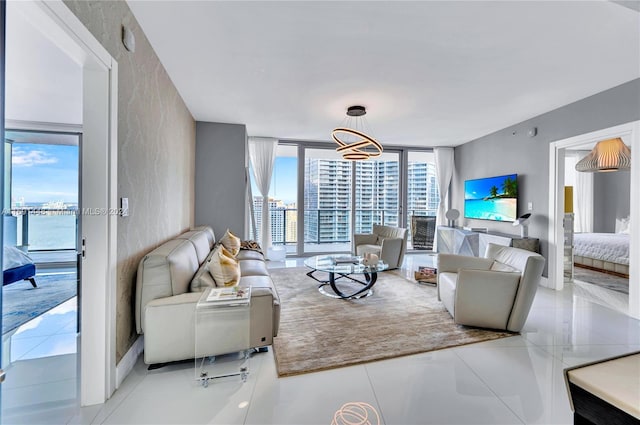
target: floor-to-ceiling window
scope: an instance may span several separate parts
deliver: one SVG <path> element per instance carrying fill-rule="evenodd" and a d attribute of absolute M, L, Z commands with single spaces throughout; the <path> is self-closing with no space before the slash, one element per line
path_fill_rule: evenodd
<path fill-rule="evenodd" d="M 356 175 L 354 184 L 355 212 L 355 233 L 371 233 L 373 224 L 382 224 L 392 226 L 400 226 L 400 214 L 401 197 L 400 186 L 401 179 L 398 153 L 383 153 L 380 157 L 371 160 L 354 162 Z"/>
<path fill-rule="evenodd" d="M 298 221 L 297 210 L 297 196 L 298 178 L 297 174 L 298 160 L 298 148 L 295 146 L 279 144 L 276 150 L 276 156 L 269 193 L 269 201 L 270 219 L 273 245 L 284 245 L 288 253 L 297 253 L 297 225 Z M 262 219 L 262 197 L 255 184 L 253 173 L 250 172 L 253 220 L 250 226 L 250 237 L 254 240 L 261 242 L 260 230 Z"/>
<path fill-rule="evenodd" d="M 411 242 L 411 229 L 412 217 L 435 216 L 439 200 L 435 170 L 435 159 L 431 151 L 402 148 L 389 148 L 379 157 L 365 161 L 346 161 L 329 145 L 307 143 L 281 142 L 277 149 L 269 200 L 273 245 L 285 245 L 288 254 L 310 255 L 322 252 L 348 252 L 351 248 L 352 234 L 357 233 L 369 233 L 375 223 L 409 228 L 408 249 L 414 249 Z M 256 229 L 260 229 L 262 198 L 253 183 L 253 216 Z M 259 236 L 254 233 L 252 224 L 250 234 L 255 239 L 259 240 Z"/>
<path fill-rule="evenodd" d="M 439 200 L 439 194 L 435 166 L 435 158 L 433 152 L 423 151 L 408 151 L 407 160 L 407 178 L 406 193 L 407 197 L 406 222 L 409 226 L 414 222 L 413 217 L 419 217 L 436 216 Z M 414 248 L 411 237 L 413 232 L 409 232 L 409 248 Z"/>
<path fill-rule="evenodd" d="M 353 163 L 342 159 L 340 155 L 332 150 L 306 148 L 305 153 L 305 169 L 303 178 L 304 196 L 304 253 L 320 252 L 345 251 L 350 250 L 350 245 L 352 230 L 352 183 Z"/>

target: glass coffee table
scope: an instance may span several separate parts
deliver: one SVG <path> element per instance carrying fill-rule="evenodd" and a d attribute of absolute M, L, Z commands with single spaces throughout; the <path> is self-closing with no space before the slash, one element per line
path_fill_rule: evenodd
<path fill-rule="evenodd" d="M 304 262 L 305 266 L 313 269 L 306 275 L 320 283 L 318 289 L 324 295 L 335 298 L 344 299 L 357 299 L 366 297 L 374 294 L 372 289 L 377 279 L 377 272 L 388 269 L 388 265 L 381 261 L 372 266 L 364 265 L 361 257 L 357 257 L 349 255 L 321 255 L 308 258 Z M 319 272 L 324 272 L 328 273 L 328 279 L 324 280 L 320 279 L 313 274 Z M 361 275 L 361 278 L 355 278 L 354 275 Z M 329 287 L 330 291 L 326 288 Z"/>

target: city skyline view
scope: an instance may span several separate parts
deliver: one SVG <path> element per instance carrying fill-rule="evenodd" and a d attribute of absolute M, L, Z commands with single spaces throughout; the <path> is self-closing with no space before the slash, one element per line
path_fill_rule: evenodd
<path fill-rule="evenodd" d="M 268 199 L 269 204 L 271 236 L 274 244 L 296 245 L 298 238 L 298 222 L 303 221 L 304 244 L 315 244 L 348 243 L 353 232 L 360 233 L 370 232 L 374 224 L 397 226 L 402 222 L 400 204 L 400 171 L 398 159 L 355 162 L 329 158 L 321 153 L 319 157 L 309 156 L 305 158 L 304 175 L 297 178 L 298 160 L 294 157 L 276 157 Z M 434 162 L 419 156 L 407 162 L 407 204 L 403 209 L 408 224 L 412 215 L 435 215 L 439 200 Z M 256 230 L 261 227 L 263 199 L 256 187 L 252 174 L 253 215 Z M 304 214 L 297 205 L 297 186 L 302 184 L 304 197 Z M 252 234 L 253 238 L 260 241 L 260 235 Z"/>

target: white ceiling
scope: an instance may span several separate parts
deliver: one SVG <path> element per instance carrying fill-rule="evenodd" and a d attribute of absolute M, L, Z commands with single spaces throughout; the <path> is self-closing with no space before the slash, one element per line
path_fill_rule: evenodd
<path fill-rule="evenodd" d="M 6 46 L 6 97 L 5 109 L 6 119 L 13 120 L 60 123 L 67 124 L 82 124 L 82 68 L 52 42 L 48 35 L 42 33 L 19 8 L 15 2 L 9 1 L 7 5 Z"/>
<path fill-rule="evenodd" d="M 308 140 L 330 140 L 330 130 L 342 122 L 347 106 L 360 103 L 368 108 L 367 118 L 375 137 L 383 143 L 428 146 L 458 145 L 631 80 L 640 77 L 640 32 L 638 11 L 608 1 L 536 2 L 434 2 L 363 2 L 298 1 L 294 2 L 149 1 L 127 0 L 133 12 L 196 120 L 247 124 L 248 135 Z"/>

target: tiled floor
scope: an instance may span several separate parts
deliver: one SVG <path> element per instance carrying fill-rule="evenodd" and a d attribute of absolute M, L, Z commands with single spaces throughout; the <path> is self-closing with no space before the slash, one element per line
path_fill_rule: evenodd
<path fill-rule="evenodd" d="M 562 293 L 540 287 L 524 330 L 519 336 L 367 364 L 286 378 L 277 378 L 272 352 L 255 355 L 251 363 L 251 373 L 245 385 L 237 378 L 222 379 L 203 388 L 195 381 L 192 362 L 177 364 L 149 372 L 140 359 L 121 387 L 106 404 L 79 409 L 66 394 L 75 394 L 75 370 L 69 370 L 71 354 L 49 357 L 23 369 L 33 379 L 31 388 L 3 387 L 3 423 L 97 423 L 114 424 L 145 423 L 276 424 L 330 424 L 336 411 L 347 402 L 367 402 L 380 413 L 380 424 L 571 424 L 572 418 L 562 373 L 566 367 L 623 353 L 640 350 L 640 322 L 604 305 L 608 300 L 600 294 L 593 294 L 578 285 L 568 284 Z M 409 276 L 418 265 L 430 265 L 430 258 L 424 254 L 407 256 L 404 269 Z M 13 402 L 39 394 L 30 404 L 22 401 L 23 409 L 6 405 L 8 393 L 13 390 Z M 297 267 L 303 260 L 288 260 L 280 263 L 271 263 L 269 267 Z M 40 345 L 36 345 L 22 354 L 25 358 Z M 17 375 L 16 371 L 9 376 L 8 384 Z M 61 331 L 69 325 L 60 323 Z M 34 360 L 17 360 L 26 364 Z"/>

